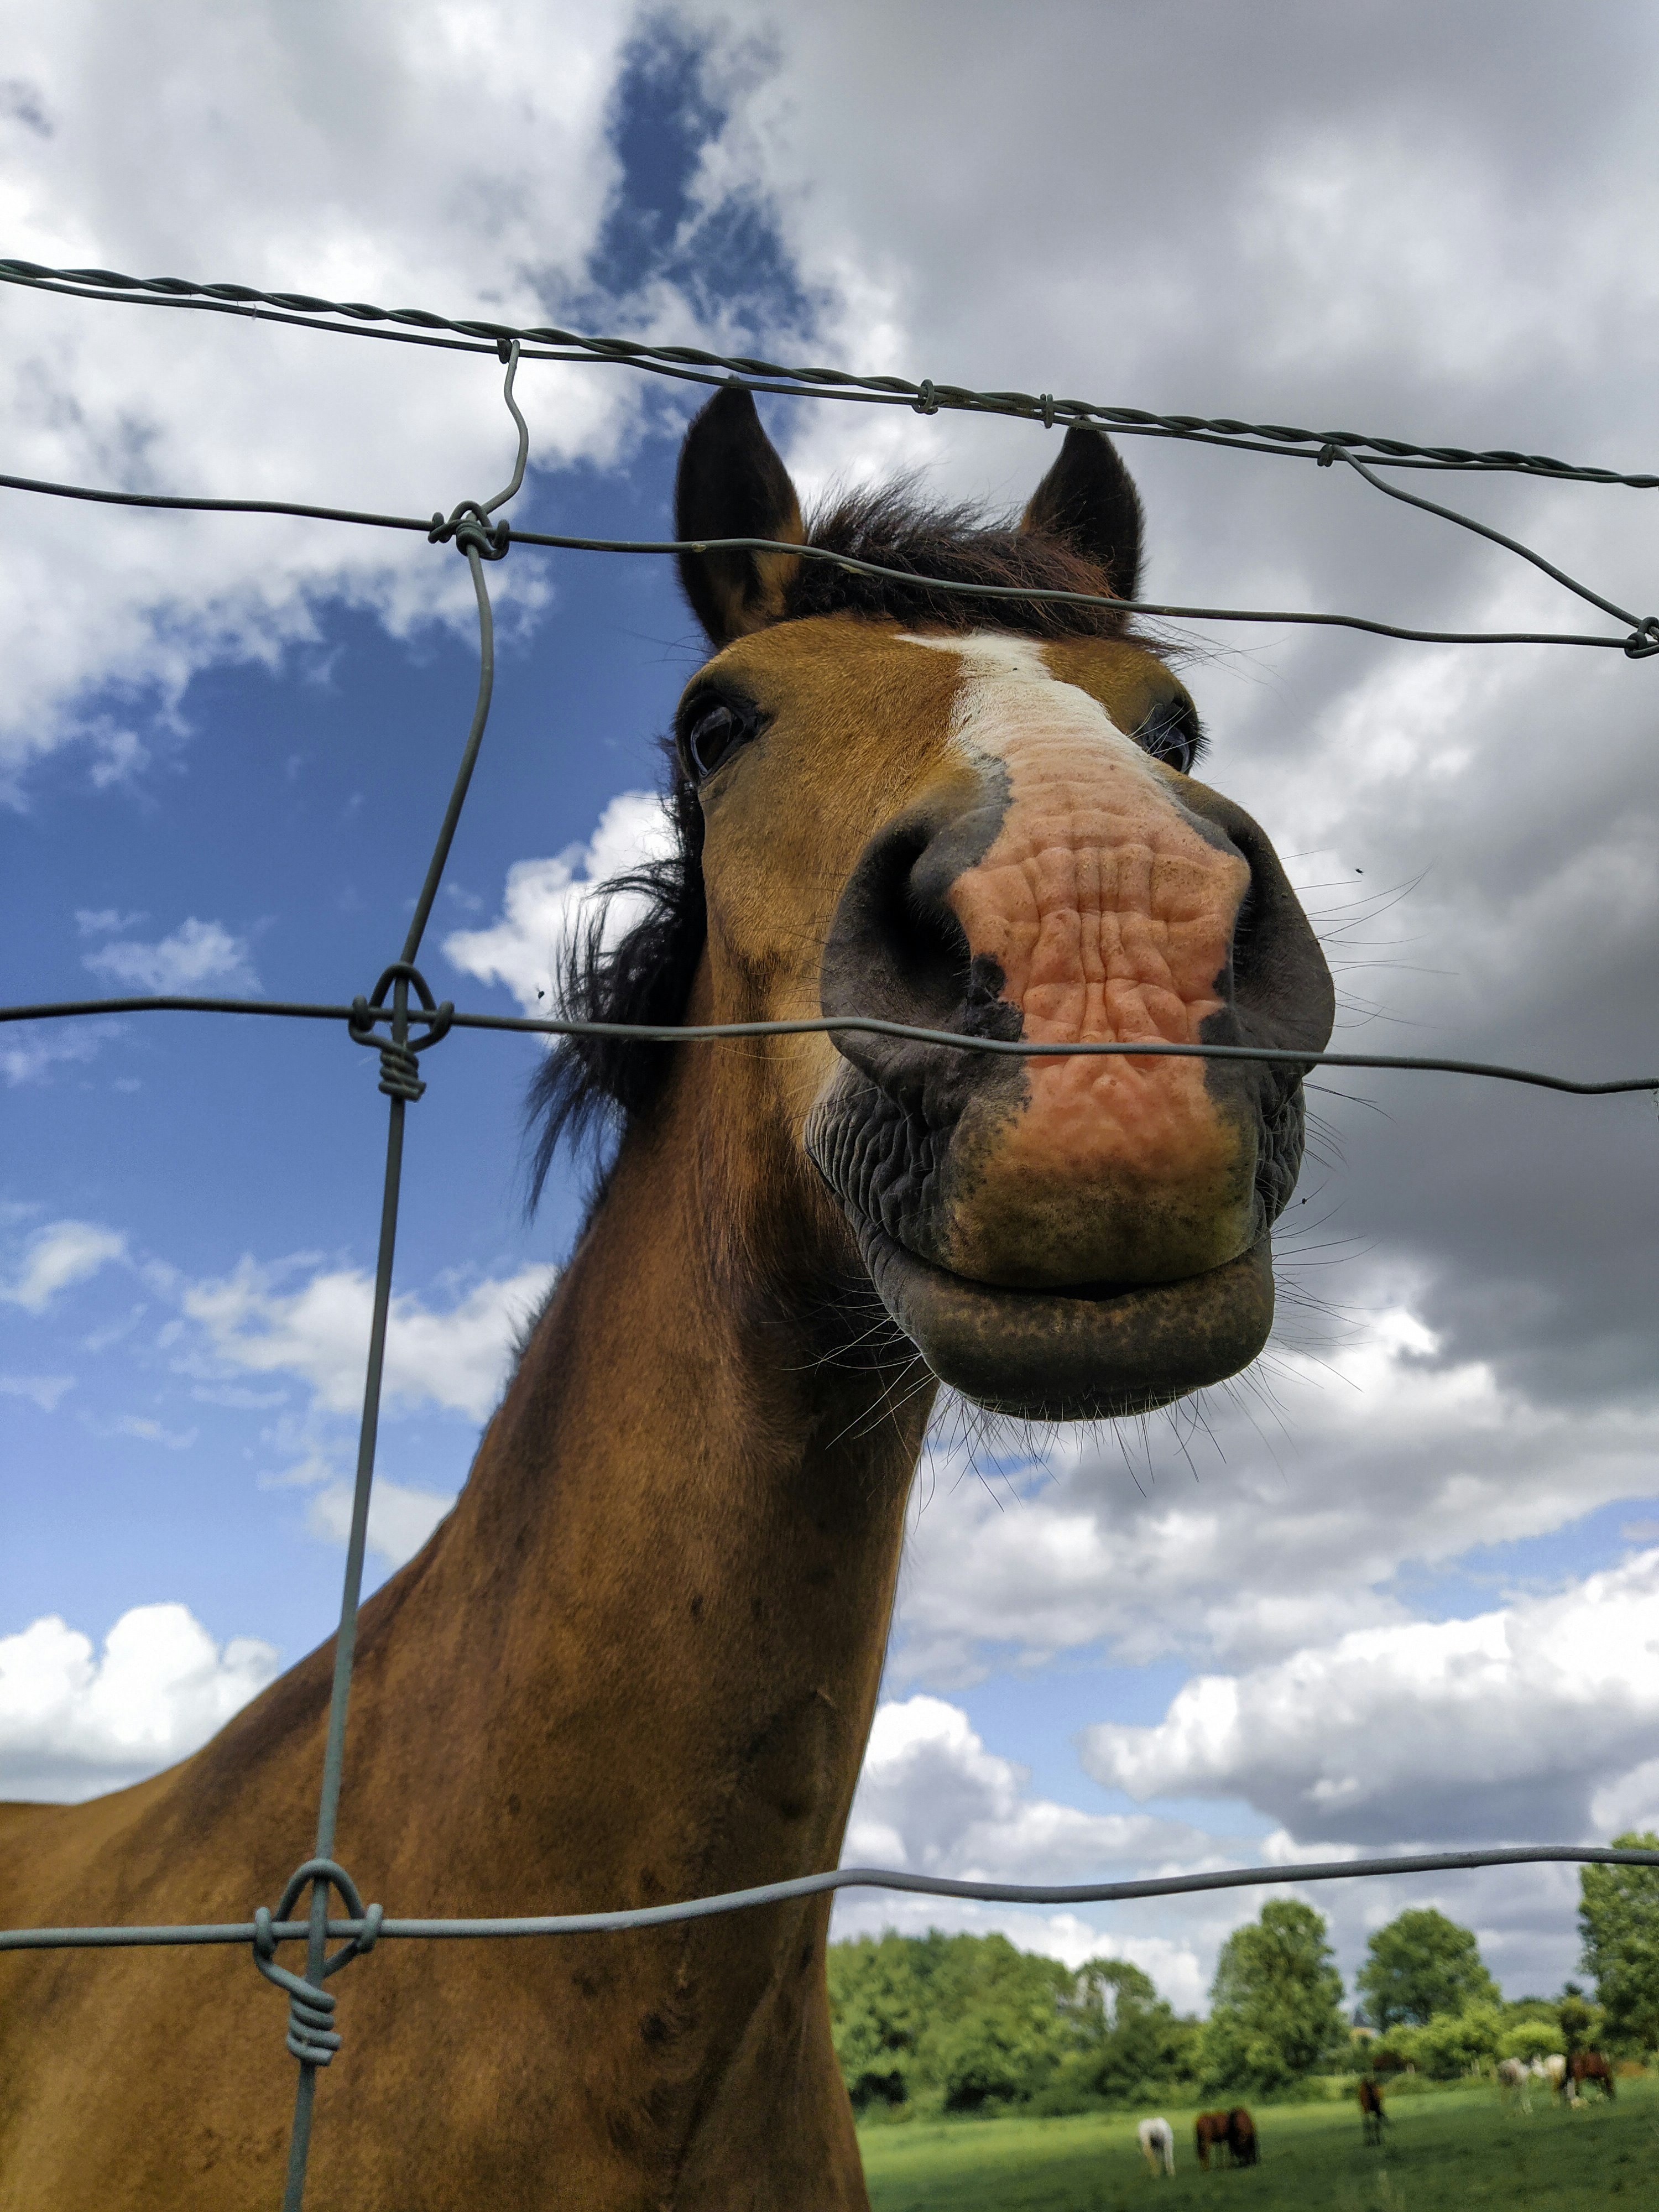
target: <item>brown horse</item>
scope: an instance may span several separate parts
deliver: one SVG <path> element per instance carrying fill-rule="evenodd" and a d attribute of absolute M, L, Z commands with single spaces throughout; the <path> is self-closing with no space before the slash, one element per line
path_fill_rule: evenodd
<path fill-rule="evenodd" d="M 1612 2068 L 1604 2055 L 1595 2051 L 1574 2052 L 1568 2060 L 1559 2092 L 1571 2102 L 1578 2102 L 1583 2086 L 1593 2081 L 1610 2100 L 1615 2096 L 1614 2075 Z"/>
<path fill-rule="evenodd" d="M 1368 2074 L 1358 2081 L 1357 2092 L 1362 2118 L 1363 2140 L 1368 2147 L 1381 2147 L 1382 2127 L 1388 2124 L 1381 2085 Z"/>
<path fill-rule="evenodd" d="M 662 1902 L 835 1866 L 878 1692 L 909 1488 L 939 1379 L 991 1408 L 1048 1419 L 1136 1414 L 1234 1373 L 1261 1350 L 1273 1315 L 1269 1232 L 1297 1178 L 1303 1115 L 1296 1067 L 1176 1058 L 1010 1059 L 850 1034 L 676 1048 L 575 1042 L 550 1061 L 540 1092 L 547 1141 L 597 1119 L 615 1141 L 587 1224 L 483 1437 L 464 1495 L 423 1552 L 362 1609 L 337 1855 L 391 1912 L 493 1916 Z M 1190 699 L 1167 665 L 1109 608 L 955 597 L 781 552 L 688 554 L 683 581 L 715 649 L 680 707 L 671 792 L 679 851 L 645 882 L 646 914 L 622 945 L 579 947 L 564 988 L 577 1010 L 620 1019 L 703 1022 L 861 1012 L 996 1039 L 1229 1041 L 1316 1051 L 1331 1027 L 1331 988 L 1316 943 L 1263 833 L 1191 774 L 1199 732 Z M 615 1936 L 442 1944 L 386 1941 L 339 1978 L 342 2054 L 319 2081 L 308 2202 L 319 2212 L 514 2212 L 534 2206 L 811 2212 L 867 2203 L 825 1996 L 826 1899 Z M 294 2081 L 279 2001 L 240 1950 L 0 1957 L 0 2204 L 9 2212 L 266 2212 L 278 2200 Z M 307 1658 L 179 1768 L 91 1804 L 0 1811 L 0 1911 L 10 1924 L 245 1919 L 308 1854 L 331 1677 L 329 1646 Z M 819 517 L 813 541 L 915 575 L 1132 596 L 1139 563 L 1139 502 L 1111 445 L 1074 429 L 1018 528 L 987 528 L 874 494 Z M 696 422 L 680 462 L 679 535 L 805 540 L 794 493 L 744 394 L 726 391 Z"/>
<path fill-rule="evenodd" d="M 1201 2170 L 1208 2172 L 1212 2151 L 1228 2150 L 1230 2141 L 1230 2115 L 1227 2112 L 1213 2111 L 1197 2114 L 1194 2123 L 1194 2142 L 1197 2159 Z"/>
<path fill-rule="evenodd" d="M 1247 2107 L 1238 2106 L 1231 2109 L 1227 2116 L 1227 2139 L 1233 2165 L 1242 2166 L 1254 2166 L 1259 2162 L 1259 2145 L 1254 2120 Z"/>

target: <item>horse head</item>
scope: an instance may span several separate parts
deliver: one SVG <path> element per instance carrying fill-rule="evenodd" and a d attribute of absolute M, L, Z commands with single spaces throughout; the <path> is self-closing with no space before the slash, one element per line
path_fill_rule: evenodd
<path fill-rule="evenodd" d="M 623 1018 L 726 1022 L 861 1015 L 970 1036 L 1046 1043 L 1140 1041 L 1321 1049 L 1333 1024 L 1332 984 L 1314 933 L 1263 830 L 1194 773 L 1203 741 L 1194 702 L 1174 670 L 1115 608 L 1019 597 L 1041 588 L 1133 598 L 1140 564 L 1140 501 L 1109 440 L 1075 428 L 1015 527 L 988 528 L 962 510 L 930 514 L 900 490 L 853 495 L 804 525 L 797 495 L 744 391 L 726 388 L 692 422 L 679 463 L 676 527 L 682 540 L 750 538 L 784 550 L 686 551 L 681 581 L 714 650 L 684 690 L 675 724 L 673 806 L 681 841 L 665 903 L 574 982 L 579 1011 Z M 1304 1124 L 1296 1066 L 1170 1057 L 1000 1057 L 907 1039 L 844 1032 L 720 1051 L 705 1128 L 711 1148 L 744 1146 L 794 1189 L 793 1262 L 864 1279 L 934 1374 L 990 1409 L 1056 1419 L 1138 1413 L 1237 1371 L 1261 1351 L 1273 1320 L 1271 1230 L 1297 1177 Z M 549 1071 L 550 1137 L 580 1103 L 569 1069 L 636 1109 L 664 1067 L 589 1044 Z M 905 573 L 896 583 L 788 550 L 808 544 Z M 930 590 L 928 576 L 1002 588 L 1000 599 Z"/>

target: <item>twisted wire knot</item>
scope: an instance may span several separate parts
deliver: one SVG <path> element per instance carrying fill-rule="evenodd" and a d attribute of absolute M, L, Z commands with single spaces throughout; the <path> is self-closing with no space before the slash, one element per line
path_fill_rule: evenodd
<path fill-rule="evenodd" d="M 1328 469 L 1334 465 L 1339 456 L 1338 449 L 1334 442 L 1327 441 L 1320 449 L 1316 456 L 1316 465 L 1322 469 Z"/>
<path fill-rule="evenodd" d="M 918 387 L 916 397 L 913 403 L 914 410 L 923 415 L 931 416 L 939 411 L 933 380 L 924 378 Z"/>
<path fill-rule="evenodd" d="M 389 1097 L 413 1103 L 424 1095 L 426 1086 L 419 1073 L 416 1054 L 440 1041 L 450 1030 L 454 1011 L 452 1002 L 437 1003 L 420 971 L 409 963 L 394 963 L 379 979 L 372 1000 L 360 994 L 353 999 L 348 1029 L 354 1042 L 379 1048 L 380 1062 L 380 1091 Z M 401 981 L 413 989 L 421 1004 L 412 1013 L 398 1000 L 389 1009 L 384 1002 L 388 987 Z M 428 1034 L 416 1041 L 408 1038 L 406 1024 L 410 1018 L 425 1022 Z M 392 1037 L 382 1041 L 374 1035 L 377 1023 L 388 1020 L 392 1024 Z"/>
<path fill-rule="evenodd" d="M 1051 393 L 1044 392 L 1039 395 L 1039 413 L 1045 428 L 1052 429 L 1054 426 L 1055 419 L 1054 399 Z"/>
<path fill-rule="evenodd" d="M 428 540 L 436 544 L 453 542 L 460 551 L 475 550 L 485 560 L 496 561 L 505 557 L 510 541 L 510 527 L 505 518 L 492 522 L 486 510 L 477 501 L 466 500 L 460 502 L 447 518 L 434 511 Z"/>
<path fill-rule="evenodd" d="M 286 1994 L 290 2001 L 285 2047 L 303 2066 L 327 2066 L 343 2041 L 333 2025 L 337 1996 L 321 1986 L 322 1980 L 353 1958 L 371 1952 L 379 1936 L 384 1909 L 376 1903 L 365 1908 L 351 1877 L 334 1862 L 317 1858 L 305 1863 L 289 1879 L 275 1912 L 261 1905 L 254 1914 L 253 1960 L 261 1974 Z M 340 1892 L 349 1917 L 362 1923 L 339 1951 L 324 1960 L 317 1982 L 305 1978 L 276 1964 L 274 1923 L 286 1921 L 300 1893 L 307 1884 L 330 1885 Z"/>
<path fill-rule="evenodd" d="M 414 1048 L 392 1042 L 381 1045 L 380 1054 L 381 1073 L 378 1089 L 389 1097 L 400 1097 L 411 1103 L 423 1096 L 427 1085 L 418 1076 L 418 1065 Z"/>
<path fill-rule="evenodd" d="M 1625 643 L 1623 649 L 1627 658 L 1637 659 L 1648 657 L 1659 653 L 1659 616 L 1650 616 L 1638 623 Z"/>

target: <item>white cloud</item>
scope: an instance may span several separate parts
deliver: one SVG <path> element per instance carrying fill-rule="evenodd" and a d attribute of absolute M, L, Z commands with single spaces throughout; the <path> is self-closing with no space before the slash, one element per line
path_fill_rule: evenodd
<path fill-rule="evenodd" d="M 641 9 L 628 0 L 555 0 L 529 14 L 483 0 L 458 10 L 438 0 L 351 0 L 318 16 L 261 0 L 233 11 L 189 0 L 145 21 L 68 0 L 49 9 L 9 9 L 6 64 L 48 127 L 8 125 L 0 226 L 10 252 L 51 264 L 112 264 L 536 322 L 592 304 L 586 270 L 619 174 L 607 137 L 607 107 Z M 495 360 L 315 336 L 242 319 L 83 303 L 9 289 L 0 422 L 13 469 L 70 483 L 283 498 L 420 515 L 493 490 L 506 478 L 513 448 Z M 106 781 L 142 770 L 152 719 L 167 720 L 194 672 L 214 660 L 272 661 L 318 633 L 318 610 L 329 600 L 372 611 L 398 635 L 430 619 L 470 621 L 465 564 L 416 538 L 270 518 L 161 517 L 7 494 L 15 520 L 0 556 L 7 684 L 0 711 L 0 769 L 14 779 L 31 757 L 78 736 Z M 638 380 L 531 364 L 519 380 L 538 465 L 614 457 L 641 405 Z M 499 599 L 522 611 L 546 601 L 549 586 L 533 559 L 520 558 L 491 578 Z M 638 322 L 689 319 L 660 300 Z M 164 90 L 135 102 L 135 82 Z"/>
<path fill-rule="evenodd" d="M 377 1473 L 371 1491 L 367 1538 L 368 1548 L 381 1556 L 392 1569 L 400 1566 L 419 1551 L 454 1503 L 453 1496 L 398 1484 Z M 314 1495 L 307 1516 L 313 1532 L 343 1547 L 349 1534 L 354 1490 L 349 1483 L 337 1480 Z"/>
<path fill-rule="evenodd" d="M 573 844 L 553 858 L 518 861 L 507 872 L 501 919 L 486 929 L 453 933 L 444 940 L 444 951 L 453 965 L 486 982 L 505 984 L 526 1013 L 553 1012 L 553 987 L 562 952 L 590 911 L 597 886 L 669 854 L 672 842 L 670 822 L 659 799 L 654 793 L 630 790 L 611 799 L 587 844 Z M 638 915 L 641 901 L 625 894 L 612 902 L 606 916 L 607 936 L 621 935 Z"/>
<path fill-rule="evenodd" d="M 132 1607 L 115 1621 L 99 1656 L 91 1639 L 56 1616 L 43 1617 L 19 1633 L 0 1638 L 0 1796 L 75 1801 L 134 1782 L 193 1752 L 276 1675 L 278 1654 L 258 1638 L 234 1638 L 221 1648 L 182 1603 L 159 1603 Z"/>
<path fill-rule="evenodd" d="M 222 1369 L 298 1375 L 311 1386 L 320 1408 L 348 1414 L 360 1407 L 373 1305 L 373 1279 L 364 1270 L 321 1269 L 293 1291 L 278 1287 L 282 1273 L 245 1258 L 229 1276 L 185 1286 L 180 1299 L 183 1312 L 204 1331 L 207 1351 Z M 478 1282 L 444 1310 L 435 1310 L 409 1291 L 393 1295 L 388 1331 L 383 1389 L 387 1405 L 434 1406 L 482 1420 L 496 1402 L 514 1334 L 544 1295 L 555 1271 L 546 1265 L 531 1265 L 508 1277 Z"/>
<path fill-rule="evenodd" d="M 949 1408 L 919 1485 L 900 1602 L 893 1679 L 945 1684 L 971 1679 L 1010 1650 L 1025 1662 L 1100 1644 L 1127 1665 L 1176 1655 L 1252 1665 L 1358 1626 L 1405 1623 L 1410 1615 L 1393 1585 L 1405 1567 L 1442 1567 L 1476 1545 L 1544 1535 L 1613 1499 L 1645 1496 L 1653 1487 L 1659 1416 L 1621 1403 L 1574 1410 L 1540 1404 L 1483 1361 L 1450 1358 L 1413 1310 L 1423 1285 L 1356 1265 L 1352 1287 L 1375 1296 L 1346 1340 L 1326 1352 L 1276 1352 L 1261 1387 L 1212 1393 L 1198 1409 L 1097 1437 L 1057 1431 L 1048 1440 L 1046 1473 L 1015 1455 L 1006 1475 L 973 1474 L 995 1449 L 952 1443 Z"/>
<path fill-rule="evenodd" d="M 877 1865 L 963 1879 L 1036 1883 L 1079 1881 L 1200 1863 L 1212 1853 L 1211 1840 L 1184 1824 L 1146 1815 L 1101 1814 L 1026 1795 L 1026 1770 L 988 1751 L 962 1709 L 935 1697 L 918 1695 L 881 1705 L 876 1716 L 842 1855 L 842 1864 Z M 1103 1928 L 1099 1916 L 890 1893 L 849 1892 L 837 1897 L 834 1931 L 839 1938 L 894 1927 L 912 1934 L 933 1926 L 1005 1934 L 1020 1948 L 1060 1957 L 1073 1966 L 1095 1955 L 1129 1956 L 1152 1973 L 1162 1991 L 1182 2007 L 1198 2003 L 1203 1984 L 1198 1953 L 1182 1938 Z"/>
<path fill-rule="evenodd" d="M 945 1875 L 1030 1882 L 1142 1877 L 1245 1863 L 1280 1867 L 1311 1853 L 1284 1828 L 1249 1839 L 1154 1815 L 1107 1816 L 1028 1796 L 1023 1769 L 987 1750 L 963 1711 L 945 1701 L 921 1695 L 880 1707 L 841 1863 L 878 1863 Z M 1202 2008 L 1219 1946 L 1233 1928 L 1255 1917 L 1268 1891 L 1245 1890 L 1058 1910 L 864 1891 L 839 1894 L 833 1923 L 836 1936 L 939 1929 L 1002 1933 L 1021 1948 L 1059 1957 L 1074 1967 L 1092 1954 L 1127 1958 L 1148 1971 L 1161 1991 L 1182 2009 Z M 1577 1963 L 1571 1917 L 1577 1879 L 1571 1868 L 1540 1866 L 1462 1875 L 1325 1883 L 1295 1892 L 1328 1918 L 1339 1956 L 1350 1975 L 1363 1956 L 1367 1935 L 1409 1905 L 1432 1905 L 1476 1929 L 1484 1955 L 1511 1994 L 1553 1988 Z M 1337 1859 L 1355 1855 L 1352 1846 L 1322 1838 L 1316 1856 Z"/>
<path fill-rule="evenodd" d="M 83 1064 L 94 1059 L 101 1044 L 119 1025 L 103 1021 L 95 1030 L 87 1024 L 65 1020 L 50 1024 L 27 1023 L 9 1024 L 0 1030 L 0 1066 L 9 1087 L 42 1080 L 53 1066 Z"/>
<path fill-rule="evenodd" d="M 75 1377 L 63 1375 L 35 1376 L 0 1373 L 0 1395 L 27 1399 L 46 1413 L 53 1412 L 63 1396 L 74 1386 Z"/>
<path fill-rule="evenodd" d="M 34 1314 L 42 1314 L 59 1292 L 94 1276 L 104 1265 L 126 1257 L 127 1242 L 125 1235 L 97 1224 L 63 1219 L 39 1231 L 25 1249 L 16 1273 L 9 1284 L 0 1284 L 0 1298 Z"/>
<path fill-rule="evenodd" d="M 181 1431 L 170 1430 L 152 1417 L 126 1414 L 118 1417 L 104 1433 L 129 1437 L 145 1442 L 157 1443 L 171 1449 L 187 1449 L 194 1444 L 200 1431 L 195 1427 Z"/>
<path fill-rule="evenodd" d="M 134 994 L 200 995 L 215 986 L 218 995 L 250 995 L 259 989 L 246 940 L 234 935 L 218 921 L 204 921 L 191 915 L 173 933 L 152 944 L 131 939 L 111 943 L 83 957 L 83 965 L 100 978 Z M 112 918 L 107 926 L 118 927 L 118 918 Z"/>
<path fill-rule="evenodd" d="M 1599 1838 L 1633 1830 L 1659 1831 L 1659 1759 L 1648 1759 L 1599 1787 L 1590 1799 L 1589 1825 Z"/>
<path fill-rule="evenodd" d="M 842 1855 L 844 1862 L 880 1864 L 963 1879 L 1043 1882 L 1088 1880 L 1104 1868 L 1190 1853 L 1201 1839 L 1184 1825 L 1141 1815 L 1096 1814 L 1024 1794 L 1028 1775 L 1019 1765 L 988 1751 L 962 1709 L 934 1697 L 921 1694 L 882 1705 L 876 1715 Z"/>
<path fill-rule="evenodd" d="M 143 911 L 123 914 L 118 908 L 98 909 L 76 908 L 74 916 L 79 934 L 84 939 L 103 935 L 122 935 L 148 918 Z"/>
<path fill-rule="evenodd" d="M 1173 1795 L 1240 1796 L 1282 1820 L 1296 1837 L 1366 1842 L 1400 1838 L 1573 1839 L 1601 1825 L 1597 1811 L 1651 1817 L 1659 1798 L 1650 1750 L 1659 1711 L 1659 1549 L 1547 1597 L 1525 1598 L 1475 1618 L 1359 1629 L 1237 1676 L 1205 1674 L 1186 1684 L 1156 1726 L 1097 1723 L 1080 1739 L 1085 1767 L 1099 1780 L 1141 1798 Z"/>
<path fill-rule="evenodd" d="M 841 1863 L 878 1863 L 958 1877 L 1034 1882 L 1143 1877 L 1246 1863 L 1274 1867 L 1312 1856 L 1340 1860 L 1358 1851 L 1320 1828 L 1316 1850 L 1284 1828 L 1249 1838 L 1153 1814 L 1104 1815 L 1029 1796 L 1022 1768 L 988 1752 L 961 1708 L 920 1695 L 879 1708 Z M 1218 1947 L 1233 1928 L 1255 1917 L 1267 1891 L 1244 1890 L 1057 1910 L 856 1890 L 838 1895 L 833 1923 L 836 1936 L 941 1929 L 1002 1933 L 1021 1948 L 1052 1954 L 1075 1966 L 1092 1954 L 1128 1958 L 1151 1973 L 1162 1993 L 1183 2009 L 1203 2008 Z M 1541 1866 L 1462 1874 L 1326 1883 L 1293 1891 L 1328 1918 L 1338 1956 L 1351 1976 L 1373 1930 L 1408 1906 L 1432 1905 L 1476 1929 L 1484 1955 L 1510 1994 L 1554 1988 L 1577 1964 L 1572 1917 L 1577 1879 L 1572 1868 Z M 1364 1762 L 1370 1743 L 1386 1764 L 1411 1732 L 1411 1700 L 1393 1676 L 1376 1701 L 1352 1731 L 1353 1758 Z M 1619 1805 L 1597 1802 L 1597 1833 L 1612 1833 L 1614 1814 L 1644 1822 L 1659 1803 L 1659 1761 L 1626 1778 Z M 1515 1718 L 1519 1699 L 1499 1699 L 1493 1713 L 1494 1740 L 1527 1736 Z M 1159 1772 L 1159 1785 L 1214 1787 L 1215 1776 Z M 1346 1741 L 1352 1714 L 1328 1711 L 1322 1725 Z M 1392 1848 L 1401 1836 L 1386 1829 L 1369 1844 Z M 1541 1772 L 1553 1756 L 1547 1742 L 1540 1752 Z M 1322 1717 L 1310 1713 L 1310 1737 Z"/>

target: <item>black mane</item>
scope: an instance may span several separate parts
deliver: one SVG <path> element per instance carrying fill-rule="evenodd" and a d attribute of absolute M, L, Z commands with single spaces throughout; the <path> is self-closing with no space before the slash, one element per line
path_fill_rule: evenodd
<path fill-rule="evenodd" d="M 903 573 L 904 580 L 869 577 L 823 561 L 804 560 L 785 592 L 784 620 L 840 614 L 949 630 L 996 629 L 1039 639 L 1127 636 L 1126 617 L 1109 607 L 937 592 L 916 579 L 1098 594 L 1110 592 L 1114 580 L 1058 534 L 990 521 L 970 506 L 930 509 L 903 483 L 846 495 L 811 518 L 807 543 Z M 703 822 L 696 792 L 669 744 L 665 801 L 676 836 L 671 854 L 605 885 L 582 927 L 562 951 L 555 982 L 561 1010 L 574 1019 L 671 1025 L 680 1021 L 705 939 L 706 912 L 701 860 Z M 533 1079 L 526 1108 L 532 1136 L 531 1204 L 538 1202 L 559 1144 L 594 1142 L 601 1162 L 629 1121 L 651 1109 L 665 1079 L 672 1047 L 580 1036 L 560 1040 Z M 645 899 L 643 917 L 612 945 L 605 944 L 605 915 L 619 893 Z"/>

